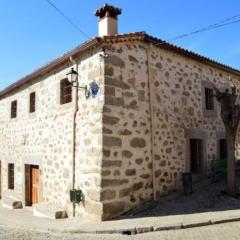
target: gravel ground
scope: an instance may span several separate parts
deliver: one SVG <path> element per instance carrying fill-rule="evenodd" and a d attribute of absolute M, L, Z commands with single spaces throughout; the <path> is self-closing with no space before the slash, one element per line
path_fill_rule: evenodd
<path fill-rule="evenodd" d="M 158 201 L 154 201 L 147 204 L 140 208 L 130 212 L 121 217 L 126 219 L 131 218 L 136 218 L 141 217 L 174 215 L 194 213 L 240 209 L 240 199 L 229 198 L 224 192 L 226 188 L 226 183 L 222 181 L 212 184 L 210 179 L 205 179 L 193 184 L 193 194 L 185 196 L 181 193 L 175 193 L 163 198 Z M 167 239 L 171 240 L 182 239 L 187 240 L 189 239 L 194 240 L 207 239 L 211 240 L 218 239 L 226 239 L 230 240 L 239 239 L 240 231 L 240 222 L 229 223 L 204 227 L 170 231 L 155 232 L 130 236 L 114 234 L 110 235 L 82 234 L 61 234 L 45 232 L 33 231 L 22 229 L 0 227 L 0 240 L 79 240 L 116 240 L 129 239 L 133 240 L 144 239 L 160 239 L 158 240 Z M 237 178 L 238 185 L 240 185 L 240 177 Z"/>
<path fill-rule="evenodd" d="M 22 229 L 17 229 L 2 227 L 0 227 L 0 240 L 116 240 L 125 239 L 126 236 L 116 234 L 112 235 L 108 235 L 84 234 L 61 234 L 46 232 L 30 231 Z"/>
<path fill-rule="evenodd" d="M 138 209 L 132 211 L 120 217 L 121 219 L 123 218 L 159 216 L 186 214 L 206 212 L 213 211 L 218 211 L 240 209 L 240 199 L 237 199 L 229 197 L 225 194 L 226 185 L 226 181 L 219 181 L 215 183 L 211 183 L 211 179 L 203 179 L 193 185 L 193 193 L 186 196 L 182 193 L 174 193 L 166 197 L 162 197 L 160 201 L 153 201 L 144 205 L 144 206 Z M 238 177 L 237 182 L 240 187 L 240 177 Z"/>

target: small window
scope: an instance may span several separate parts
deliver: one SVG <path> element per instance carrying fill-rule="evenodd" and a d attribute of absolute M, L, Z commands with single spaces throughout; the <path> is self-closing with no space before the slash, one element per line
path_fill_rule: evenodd
<path fill-rule="evenodd" d="M 64 104 L 69 103 L 72 101 L 72 86 L 70 82 L 66 79 L 62 79 L 64 80 L 61 80 L 60 85 L 60 104 Z"/>
<path fill-rule="evenodd" d="M 226 139 L 220 139 L 219 142 L 219 155 L 220 159 L 225 159 L 226 161 L 227 157 L 227 143 Z"/>
<path fill-rule="evenodd" d="M 206 109 L 209 110 L 214 110 L 214 102 L 213 89 L 209 88 L 205 88 L 205 97 Z"/>
<path fill-rule="evenodd" d="M 11 118 L 16 118 L 17 116 L 17 101 L 15 100 L 16 101 L 12 101 L 11 104 Z"/>
<path fill-rule="evenodd" d="M 12 164 L 8 164 L 8 189 L 12 189 L 13 191 L 14 187 L 14 164 L 10 163 Z"/>
<path fill-rule="evenodd" d="M 35 112 L 36 108 L 36 96 L 35 92 L 33 92 L 31 93 L 30 94 L 29 102 L 30 100 L 29 105 L 29 112 L 31 113 Z"/>

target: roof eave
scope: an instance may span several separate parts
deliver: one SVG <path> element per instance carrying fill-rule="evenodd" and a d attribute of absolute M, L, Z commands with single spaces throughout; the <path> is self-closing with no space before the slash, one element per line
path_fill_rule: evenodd
<path fill-rule="evenodd" d="M 30 74 L 24 77 L 13 84 L 9 86 L 0 92 L 0 100 L 13 91 L 14 91 L 23 85 L 49 72 L 67 62 L 70 61 L 70 57 L 74 58 L 80 54 L 84 52 L 93 48 L 99 44 L 106 43 L 111 43 L 125 41 L 123 42 L 130 41 L 142 41 L 149 44 L 153 44 L 154 46 L 159 47 L 190 58 L 207 65 L 217 68 L 230 74 L 236 75 L 240 77 L 240 70 L 235 69 L 229 66 L 225 65 L 206 57 L 200 55 L 164 41 L 149 35 L 144 32 L 136 32 L 120 35 L 116 35 L 100 37 L 96 37 L 82 44 L 76 48 L 42 67 Z"/>
<path fill-rule="evenodd" d="M 145 34 L 145 41 L 151 43 L 156 46 L 161 47 L 165 49 L 179 54 L 184 56 L 189 57 L 197 61 L 211 66 L 227 72 L 232 74 L 237 75 L 240 77 L 240 70 L 233 68 L 229 66 L 216 61 L 209 58 L 203 56 L 194 52 L 184 49 L 175 45 L 171 44 L 167 42 L 153 37 L 149 35 Z"/>
<path fill-rule="evenodd" d="M 16 82 L 10 85 L 6 88 L 0 92 L 0 100 L 13 91 L 14 91 L 23 85 L 41 76 L 46 74 L 54 69 L 68 62 L 70 62 L 70 57 L 76 58 L 74 57 L 76 57 L 80 54 L 90 49 L 91 49 L 101 42 L 101 38 L 96 37 L 82 44 L 71 51 L 56 59 L 47 64 L 28 75 L 22 78 Z"/>

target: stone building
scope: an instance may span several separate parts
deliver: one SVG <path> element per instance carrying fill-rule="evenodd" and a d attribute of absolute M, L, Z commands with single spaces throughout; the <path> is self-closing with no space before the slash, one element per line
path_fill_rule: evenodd
<path fill-rule="evenodd" d="M 73 215 L 99 220 L 109 219 L 152 199 L 156 199 L 164 195 L 181 188 L 181 176 L 183 172 L 192 172 L 196 174 L 210 175 L 210 160 L 225 157 L 225 133 L 218 104 L 212 95 L 214 86 L 222 89 L 229 88 L 232 83 L 239 89 L 240 71 L 140 32 L 124 34 L 118 34 L 117 30 L 118 16 L 122 10 L 106 5 L 95 12 L 99 19 L 99 36 L 90 40 L 18 81 L 0 92 L 0 170 L 0 191 L 3 204 L 8 205 L 13 200 L 24 207 L 34 205 L 38 212 L 45 211 L 43 206 L 54 209 L 59 208 L 65 210 L 69 217 Z M 97 96 L 86 97 L 86 91 L 72 87 L 65 76 L 72 67 L 79 73 L 78 82 L 79 86 L 89 86 L 94 80 L 101 89 Z M 70 192 L 73 188 L 82 190 L 83 198 L 81 202 L 73 205 L 70 200 Z"/>

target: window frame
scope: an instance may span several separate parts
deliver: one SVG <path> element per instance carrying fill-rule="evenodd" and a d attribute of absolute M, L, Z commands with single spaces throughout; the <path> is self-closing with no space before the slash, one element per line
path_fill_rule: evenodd
<path fill-rule="evenodd" d="M 17 118 L 18 104 L 17 100 L 13 100 L 15 101 L 11 101 L 11 114 L 10 115 L 11 119 Z"/>
<path fill-rule="evenodd" d="M 223 159 L 227 160 L 227 149 L 228 151 L 227 146 L 227 139 L 225 138 L 220 138 L 218 143 L 219 145 L 219 159 Z M 220 156 L 222 155 L 225 155 L 225 157 Z"/>
<path fill-rule="evenodd" d="M 214 111 L 215 106 L 214 105 L 213 89 L 208 87 L 205 87 L 205 106 L 206 110 Z"/>
<path fill-rule="evenodd" d="M 206 89 L 211 89 L 213 92 L 214 88 L 214 84 L 212 82 L 208 81 L 202 81 L 202 110 L 203 116 L 209 118 L 209 117 L 216 118 L 217 116 L 218 111 L 216 98 L 213 95 L 212 101 L 213 109 L 209 109 L 205 106 L 207 106 L 206 99 Z"/>
<path fill-rule="evenodd" d="M 60 80 L 60 105 L 62 105 L 70 103 L 73 101 L 73 92 L 71 83 L 69 82 L 67 78 L 63 78 L 65 79 Z"/>
<path fill-rule="evenodd" d="M 14 177 L 15 173 L 15 168 L 14 163 L 8 163 L 8 189 L 10 190 L 14 190 L 15 184 L 15 175 Z"/>
<path fill-rule="evenodd" d="M 29 95 L 29 113 L 35 113 L 36 111 L 36 92 L 34 91 L 35 92 L 31 92 Z"/>

